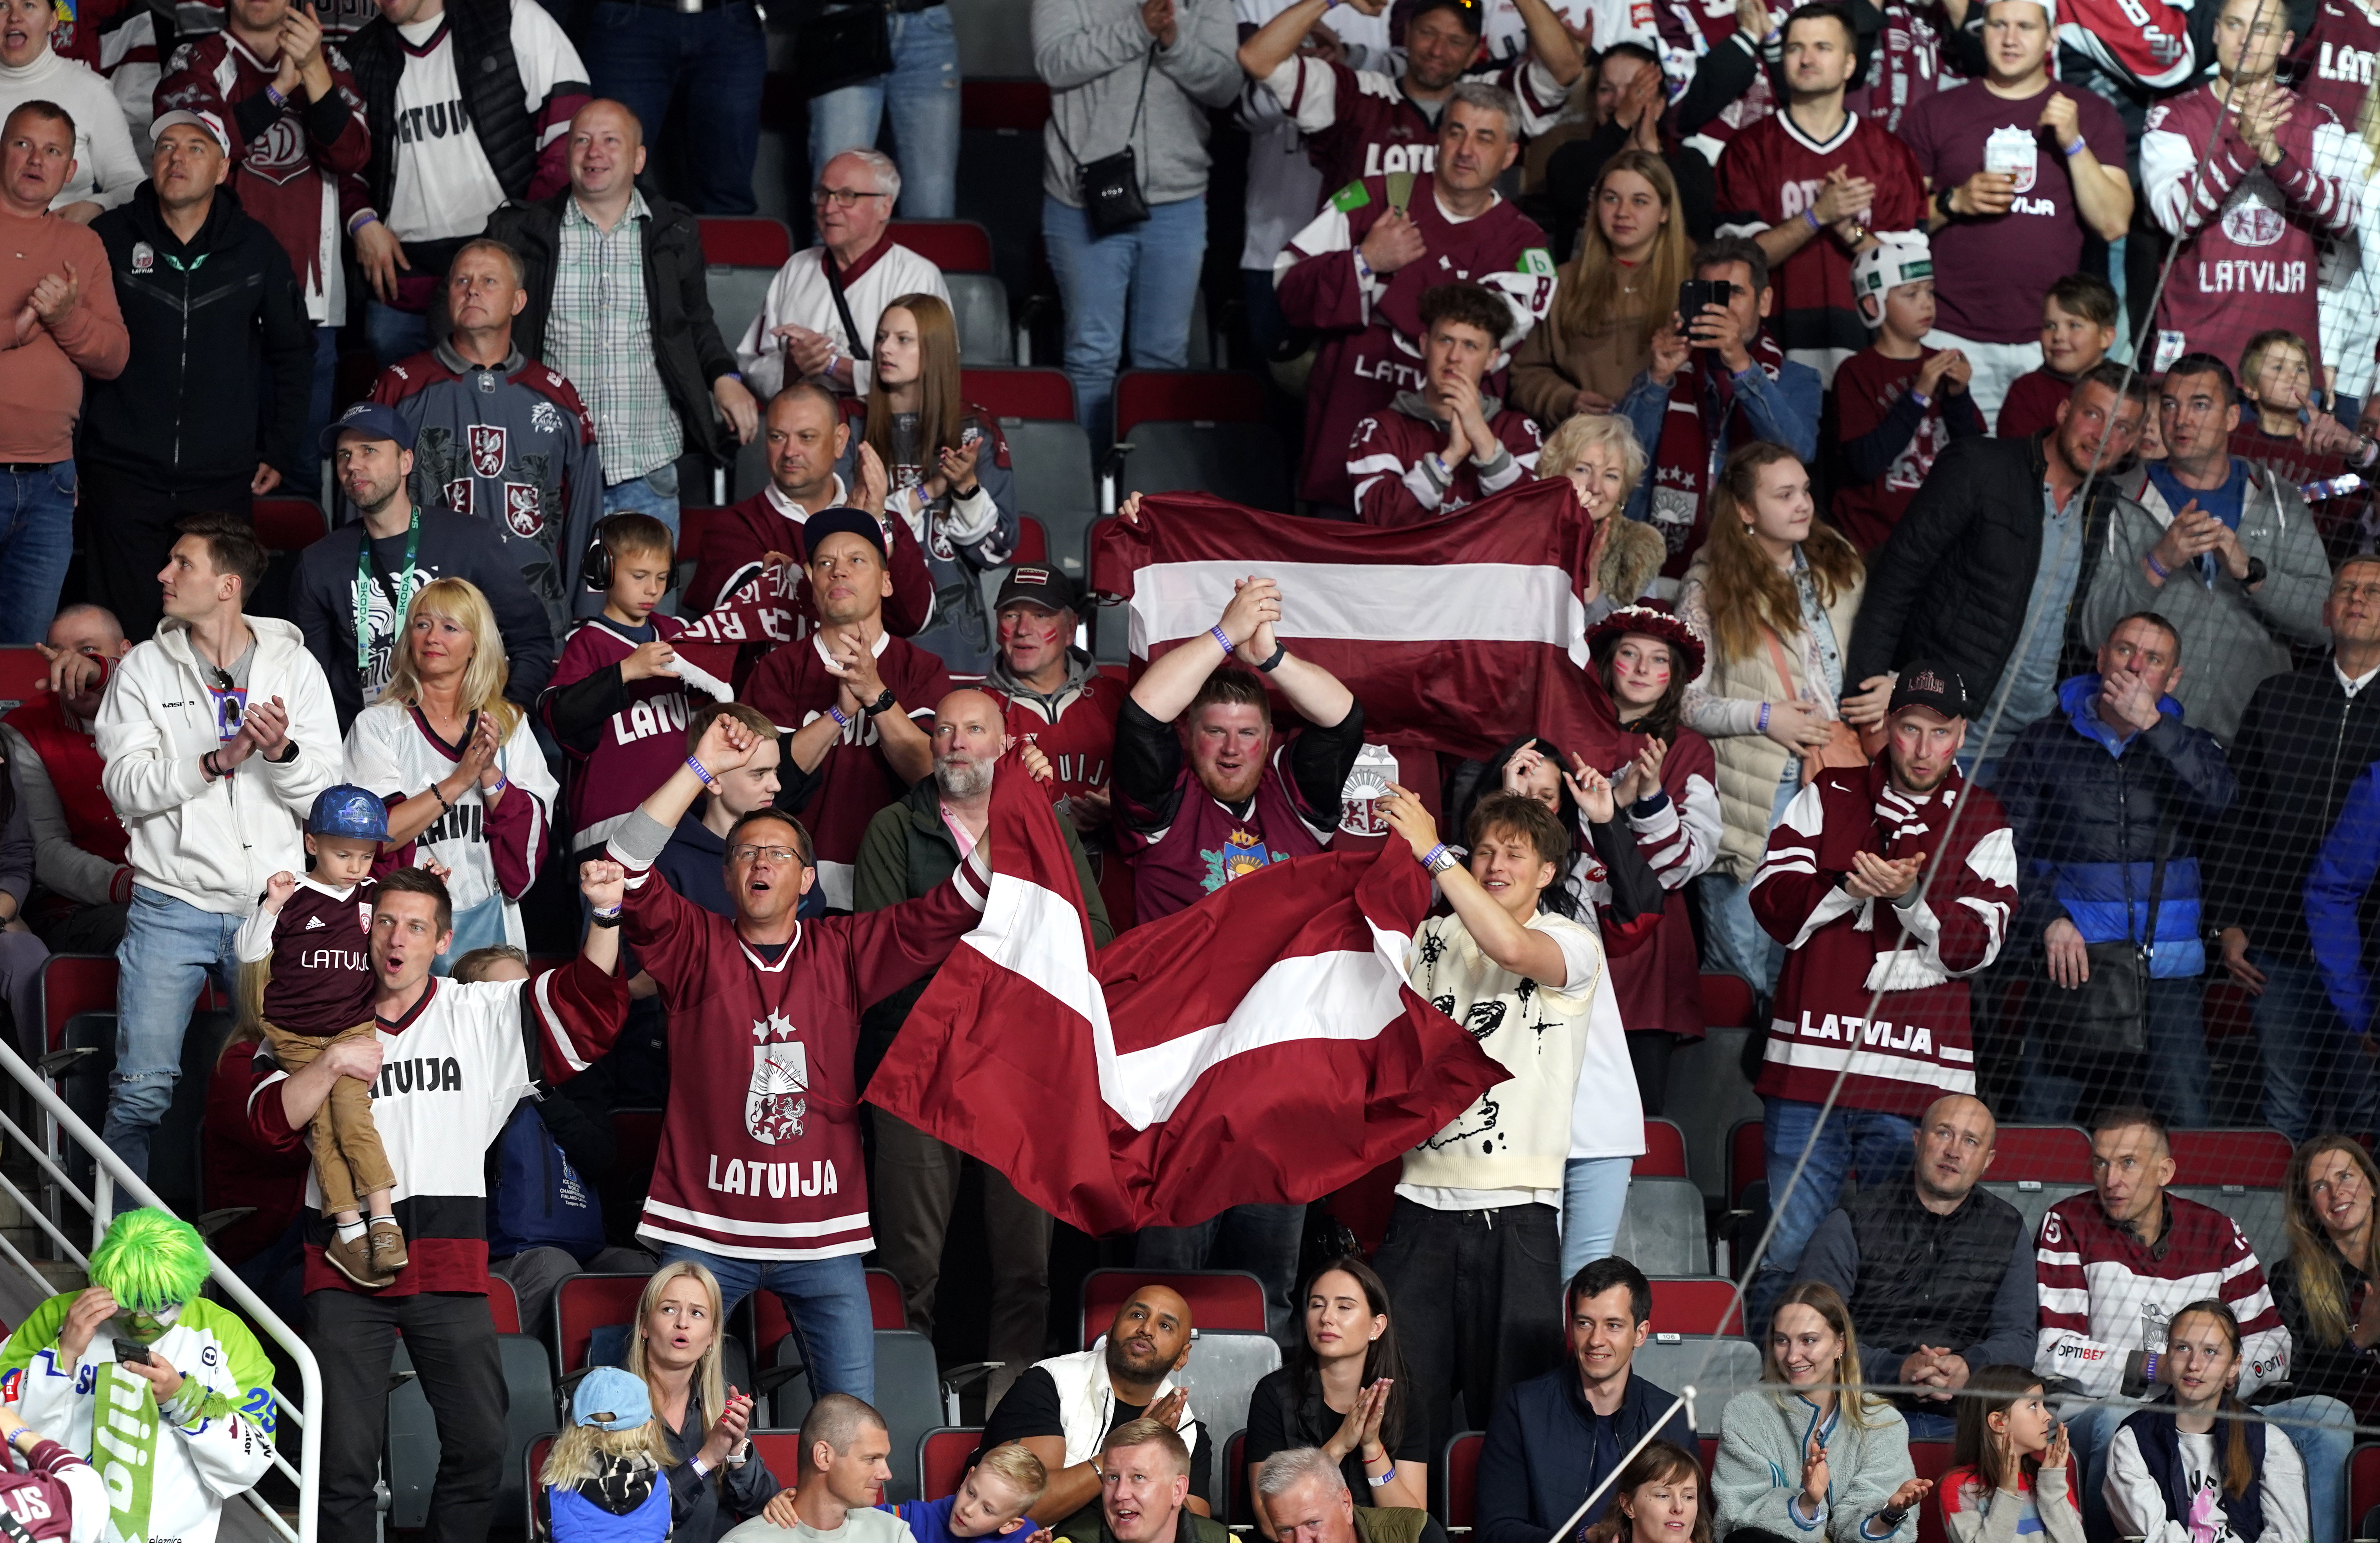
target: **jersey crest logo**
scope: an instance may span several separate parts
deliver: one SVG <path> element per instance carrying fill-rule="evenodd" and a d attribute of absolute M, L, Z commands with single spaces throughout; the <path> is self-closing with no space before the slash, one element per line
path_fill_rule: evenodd
<path fill-rule="evenodd" d="M 502 474 L 507 460 L 506 450 L 507 430 L 502 425 L 474 424 L 468 427 L 468 439 L 470 463 L 475 475 L 494 479 Z"/>
<path fill-rule="evenodd" d="M 447 505 L 453 512 L 463 515 L 473 514 L 473 480 L 468 477 L 448 481 L 444 490 Z"/>
<path fill-rule="evenodd" d="M 753 1138 L 768 1146 L 798 1139 L 804 1135 L 808 1080 L 805 1044 L 791 1038 L 797 1030 L 781 1013 L 772 1011 L 767 1019 L 754 1022 L 753 1068 L 744 1110 L 748 1132 Z"/>
<path fill-rule="evenodd" d="M 2247 196 L 2240 199 L 2223 212 L 2221 223 L 2226 237 L 2241 247 L 2263 247 L 2277 243 L 2287 232 L 2286 217 L 2255 191 L 2250 190 Z"/>
<path fill-rule="evenodd" d="M 531 427 L 534 431 L 543 434 L 556 434 L 563 429 L 560 414 L 551 402 L 541 399 L 533 403 L 531 408 Z"/>
<path fill-rule="evenodd" d="M 534 484 L 507 481 L 504 485 L 504 515 L 507 525 L 516 535 L 526 538 L 537 536 L 544 525 L 541 507 L 541 491 Z"/>
<path fill-rule="evenodd" d="M 1222 850 L 1201 850 L 1206 868 L 1202 886 L 1208 892 L 1218 890 L 1230 881 L 1248 874 L 1277 860 L 1286 860 L 1285 855 L 1270 853 L 1261 837 L 1243 830 L 1234 830 L 1227 837 Z"/>

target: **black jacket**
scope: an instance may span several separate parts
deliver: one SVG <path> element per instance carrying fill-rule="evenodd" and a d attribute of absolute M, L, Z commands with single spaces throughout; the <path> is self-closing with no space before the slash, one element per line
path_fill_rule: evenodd
<path fill-rule="evenodd" d="M 2294 1253 L 2266 1266 L 2266 1281 L 2291 1342 L 2291 1394 L 2338 1398 L 2353 1410 L 2360 1424 L 2380 1417 L 2380 1355 L 2358 1349 L 2350 1338 L 2330 1345 L 2317 1337 L 2297 1278 L 2300 1260 Z M 2372 1279 L 2331 1250 L 2329 1254 L 2346 1297 L 2344 1305 L 2350 1328 L 2362 1295 L 2376 1288 Z"/>
<path fill-rule="evenodd" d="M 100 214 L 91 225 L 106 249 L 130 344 L 127 366 L 114 380 L 87 382 L 79 456 L 176 481 L 217 480 L 251 475 L 261 460 L 286 468 L 308 462 L 298 443 L 308 412 L 316 342 L 288 258 L 269 228 L 246 214 L 227 187 L 218 187 L 205 222 L 186 244 L 165 224 L 152 187 L 143 184 L 129 203 Z M 260 382 L 269 369 L 273 387 L 270 426 L 260 439 Z"/>
<path fill-rule="evenodd" d="M 735 353 L 721 336 L 707 296 L 706 267 L 695 215 L 679 205 L 648 194 L 650 213 L 642 226 L 643 273 L 655 360 L 671 402 L 681 419 L 686 448 L 700 452 L 714 466 L 731 465 L 738 450 L 733 431 L 716 413 L 710 389 L 718 377 L 736 372 Z M 570 191 L 531 204 L 510 200 L 491 216 L 487 234 L 512 246 L 522 257 L 528 299 L 514 322 L 513 342 L 528 357 L 543 359 L 546 325 L 551 313 L 562 218 Z"/>
<path fill-rule="evenodd" d="M 1568 1364 L 1511 1388 L 1489 1423 L 1478 1460 L 1475 1543 L 1542 1543 L 1605 1476 L 1595 1468 L 1594 1416 L 1586 1403 L 1575 1366 Z M 1625 1454 L 1655 1424 L 1674 1396 L 1632 1372 L 1614 1420 L 1618 1452 Z M 1682 1409 L 1658 1427 L 1658 1435 L 1691 1453 L 1700 1451 Z M 1585 1518 L 1591 1522 L 1610 1505 L 1608 1491 L 1603 1505 Z"/>
<path fill-rule="evenodd" d="M 1959 674 L 1979 717 L 1997 691 L 2022 632 L 2043 546 L 2042 491 L 2046 463 L 2041 434 L 2023 439 L 1970 438 L 1948 444 L 1870 569 L 1844 672 L 1846 682 L 1862 681 L 1923 657 L 1947 663 Z M 2079 618 L 2119 493 L 2105 477 L 2093 480 L 2082 518 L 2081 565 L 2065 618 L 2065 652 L 2057 674 L 2060 679 L 2087 668 L 2096 640 L 2078 636 Z"/>
<path fill-rule="evenodd" d="M 2235 817 L 2219 824 L 2208 844 L 2204 914 L 2209 929 L 2241 927 L 2256 953 L 2279 962 L 2310 962 L 2303 908 L 2303 884 L 2315 855 L 2334 825 L 2350 785 L 2380 755 L 2380 689 L 2368 686 L 2350 699 L 2330 660 L 2308 668 L 2267 677 L 2250 699 L 2228 753 L 2240 792 Z M 2380 892 L 2365 897 L 2362 924 L 2365 937 L 2380 935 Z"/>

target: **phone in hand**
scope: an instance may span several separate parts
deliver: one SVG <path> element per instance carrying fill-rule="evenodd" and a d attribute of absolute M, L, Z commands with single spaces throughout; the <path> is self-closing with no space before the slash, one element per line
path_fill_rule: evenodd
<path fill-rule="evenodd" d="M 137 1342 L 116 1337 L 113 1342 L 114 1357 L 119 1365 L 151 1365 L 152 1358 L 149 1349 Z"/>
<path fill-rule="evenodd" d="M 1694 324 L 1706 306 L 1727 306 L 1732 297 L 1732 286 L 1725 281 L 1690 279 L 1682 282 L 1679 288 L 1678 313 L 1682 326 L 1690 336 Z M 1708 346 L 1697 343 L 1698 346 Z"/>

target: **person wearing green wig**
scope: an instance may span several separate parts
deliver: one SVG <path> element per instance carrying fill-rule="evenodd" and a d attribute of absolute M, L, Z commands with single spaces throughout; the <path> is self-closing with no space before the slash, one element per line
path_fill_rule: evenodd
<path fill-rule="evenodd" d="M 209 1255 L 197 1230 L 164 1209 L 146 1208 L 119 1214 L 89 1259 L 90 1286 L 47 1298 L 0 1347 L 0 1397 L 38 1432 L 89 1458 L 106 1486 L 110 1513 L 104 1537 L 130 1541 L 169 1537 L 184 1543 L 212 1543 L 224 1500 L 256 1484 L 271 1464 L 275 1419 L 271 1365 L 252 1333 L 231 1310 L 199 1295 L 209 1273 Z M 110 1411 L 104 1422 L 94 1418 L 103 1401 Z"/>

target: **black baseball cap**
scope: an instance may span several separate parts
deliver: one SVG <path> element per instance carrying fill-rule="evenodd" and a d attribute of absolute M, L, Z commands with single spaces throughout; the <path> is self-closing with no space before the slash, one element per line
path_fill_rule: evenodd
<path fill-rule="evenodd" d="M 1913 707 L 1925 708 L 1950 719 L 1964 719 L 1969 713 L 1969 702 L 1963 682 L 1955 671 L 1937 661 L 1920 659 L 1906 665 L 1900 671 L 1889 700 L 1888 715 Z"/>
<path fill-rule="evenodd" d="M 877 517 L 863 510 L 847 506 L 839 506 L 821 511 L 807 518 L 802 529 L 806 558 L 814 555 L 819 546 L 827 536 L 839 532 L 851 533 L 867 541 L 876 551 L 880 560 L 888 560 L 885 532 Z"/>
<path fill-rule="evenodd" d="M 999 590 L 994 609 L 996 614 L 1014 603 L 1028 603 L 1052 612 L 1064 611 L 1080 613 L 1081 592 L 1079 585 L 1060 568 L 1034 565 L 1011 567 Z"/>

